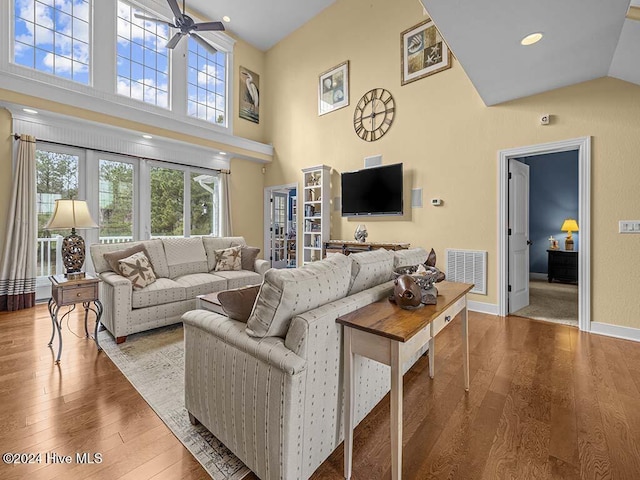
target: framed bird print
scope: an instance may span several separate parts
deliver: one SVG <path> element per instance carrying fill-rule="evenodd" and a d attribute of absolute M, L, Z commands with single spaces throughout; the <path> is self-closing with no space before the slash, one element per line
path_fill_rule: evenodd
<path fill-rule="evenodd" d="M 239 96 L 239 117 L 258 124 L 259 124 L 259 108 L 260 102 L 259 79 L 259 75 L 241 66 L 239 68 L 240 75 Z"/>
<path fill-rule="evenodd" d="M 318 94 L 318 115 L 323 115 L 344 107 L 349 106 L 349 62 L 348 60 L 319 75 Z"/>
<path fill-rule="evenodd" d="M 401 35 L 401 86 L 436 73 L 451 67 L 451 52 L 431 19 L 428 19 L 404 31 Z"/>

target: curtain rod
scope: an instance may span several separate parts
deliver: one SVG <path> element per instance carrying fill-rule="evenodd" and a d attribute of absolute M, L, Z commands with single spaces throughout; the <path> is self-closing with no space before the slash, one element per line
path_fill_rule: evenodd
<path fill-rule="evenodd" d="M 61 146 L 91 150 L 96 152 L 122 156 L 130 158 L 140 159 L 161 162 L 179 166 L 186 166 L 180 163 L 157 159 L 155 158 L 118 152 L 113 151 L 81 146 L 46 140 L 36 140 L 44 143 Z M 204 167 L 195 167 L 198 168 L 204 168 L 225 174 L 231 174 L 230 169 L 219 169 Z M 13 136 L 14 140 L 20 140 L 21 135 L 14 133 Z"/>

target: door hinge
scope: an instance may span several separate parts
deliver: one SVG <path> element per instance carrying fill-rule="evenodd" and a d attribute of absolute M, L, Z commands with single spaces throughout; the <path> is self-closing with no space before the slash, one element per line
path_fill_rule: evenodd
<path fill-rule="evenodd" d="M 511 180 L 512 178 L 512 174 L 510 171 L 508 174 L 508 179 Z"/>
<path fill-rule="evenodd" d="M 512 231 L 510 227 L 508 230 L 508 235 L 512 235 Z"/>
<path fill-rule="evenodd" d="M 273 198 L 270 198 L 270 203 L 273 203 Z"/>
<path fill-rule="evenodd" d="M 508 285 L 508 292 L 511 292 L 512 290 L 512 289 L 511 285 Z"/>

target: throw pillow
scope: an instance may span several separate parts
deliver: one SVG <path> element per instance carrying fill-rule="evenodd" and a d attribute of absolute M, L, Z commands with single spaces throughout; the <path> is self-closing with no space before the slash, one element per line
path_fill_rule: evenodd
<path fill-rule="evenodd" d="M 260 251 L 260 248 L 247 246 L 242 246 L 241 253 L 241 266 L 242 270 L 254 271 L 254 266 L 256 258 Z"/>
<path fill-rule="evenodd" d="M 130 256 L 119 261 L 120 269 L 121 274 L 131 281 L 134 290 L 139 290 L 155 282 L 156 281 L 156 277 L 151 266 L 151 264 L 144 252 L 137 252 Z"/>
<path fill-rule="evenodd" d="M 139 244 L 128 248 L 121 250 L 114 251 L 103 255 L 104 258 L 110 266 L 112 271 L 120 274 L 120 268 L 119 261 L 132 255 L 139 252 L 144 252 L 148 259 L 149 257 L 145 248 L 143 244 Z"/>
<path fill-rule="evenodd" d="M 251 313 L 261 285 L 254 285 L 235 289 L 218 292 L 218 300 L 227 316 L 232 319 L 246 323 Z"/>
<path fill-rule="evenodd" d="M 237 246 L 221 250 L 215 250 L 216 262 L 215 271 L 238 271 L 242 269 L 241 258 L 241 246 Z"/>

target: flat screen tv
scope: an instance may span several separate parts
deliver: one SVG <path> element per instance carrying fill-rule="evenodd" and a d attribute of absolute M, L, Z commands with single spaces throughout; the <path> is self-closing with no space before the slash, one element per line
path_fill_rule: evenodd
<path fill-rule="evenodd" d="M 380 166 L 340 174 L 341 175 L 342 217 L 363 216 L 403 215 L 403 172 L 402 163 Z"/>

